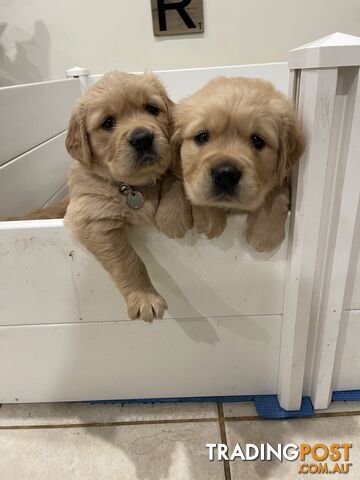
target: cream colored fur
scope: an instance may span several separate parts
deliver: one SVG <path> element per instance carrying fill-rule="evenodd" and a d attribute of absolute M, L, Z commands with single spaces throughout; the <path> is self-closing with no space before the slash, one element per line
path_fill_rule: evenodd
<path fill-rule="evenodd" d="M 284 238 L 284 229 L 289 203 L 287 179 L 291 169 L 299 159 L 304 149 L 304 140 L 300 125 L 291 102 L 268 82 L 258 79 L 217 77 L 193 95 L 181 101 L 175 111 L 175 141 L 179 144 L 185 190 L 194 208 L 194 227 L 211 237 L 221 234 L 226 224 L 226 213 L 228 209 L 248 212 L 248 223 L 246 237 L 249 243 L 259 251 L 269 251 L 278 246 Z M 230 197 L 215 195 L 210 172 L 215 168 L 225 162 L 235 166 L 242 175 L 234 195 Z M 253 135 L 260 136 L 265 142 L 265 147 L 258 151 L 250 141 Z M 208 140 L 200 146 L 194 139 L 201 132 L 206 132 Z"/>
<path fill-rule="evenodd" d="M 181 184 L 174 175 L 169 172 L 173 164 L 173 153 L 170 140 L 172 131 L 172 104 L 159 80 L 152 74 L 136 75 L 114 72 L 106 75 L 82 97 L 71 118 L 66 143 L 67 150 L 77 162 L 71 170 L 69 180 L 70 203 L 65 216 L 65 223 L 75 237 L 98 259 L 111 276 L 127 303 L 129 317 L 150 321 L 154 318 L 162 318 L 167 306 L 165 299 L 154 288 L 144 264 L 129 242 L 127 234 L 130 227 L 156 222 L 158 227 L 171 236 L 182 236 L 192 224 L 191 212 L 184 196 Z M 133 131 L 140 127 L 149 129 L 154 135 L 154 158 L 148 163 L 140 164 L 129 140 Z M 126 182 L 143 195 L 145 200 L 143 207 L 134 210 L 127 205 L 127 198 L 119 192 L 119 182 Z M 104 129 L 103 122 L 108 117 L 115 119 L 115 126 L 110 129 Z M 147 109 L 148 104 L 160 109 L 157 115 L 151 114 Z M 158 210 L 162 190 L 167 200 Z M 175 204 L 177 217 L 173 218 Z"/>

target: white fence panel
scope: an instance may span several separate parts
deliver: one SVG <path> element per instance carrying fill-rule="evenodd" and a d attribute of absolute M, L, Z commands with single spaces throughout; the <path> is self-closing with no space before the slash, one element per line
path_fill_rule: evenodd
<path fill-rule="evenodd" d="M 247 65 L 216 67 L 193 69 L 158 71 L 154 71 L 164 83 L 171 98 L 176 102 L 186 95 L 190 95 L 203 86 L 212 79 L 219 76 L 225 76 L 229 77 L 236 76 L 241 76 L 264 79 L 273 83 L 275 87 L 284 93 L 288 92 L 288 84 L 289 74 L 288 67 L 286 62 L 276 63 Z M 90 86 L 100 79 L 102 75 L 90 75 L 88 85 Z"/>
<path fill-rule="evenodd" d="M 0 88 L 0 165 L 5 164 L 19 155 L 24 153 L 67 129 L 68 120 L 76 99 L 80 96 L 80 84 L 78 79 L 63 80 Z"/>
<path fill-rule="evenodd" d="M 360 351 L 359 347 L 360 331 L 360 310 L 354 310 L 352 311 L 347 311 L 344 316 L 341 327 L 339 338 L 332 383 L 332 387 L 333 391 L 350 390 L 359 390 L 360 384 Z"/>
<path fill-rule="evenodd" d="M 359 140 L 360 122 L 360 76 L 359 72 L 360 38 L 337 33 L 291 51 L 290 64 L 294 70 L 292 76 L 296 88 L 292 88 L 292 93 L 302 115 L 309 142 L 304 157 L 300 163 L 294 198 L 290 244 L 285 294 L 285 300 L 280 363 L 279 397 L 281 406 L 288 410 L 299 409 L 302 394 L 309 394 L 315 408 L 326 408 L 331 401 L 333 373 L 337 356 L 338 342 L 345 317 L 352 280 L 352 263 L 356 264 L 358 251 L 359 211 L 360 144 Z"/>
<path fill-rule="evenodd" d="M 282 313 L 286 243 L 274 254 L 259 254 L 246 247 L 242 231 L 245 219 L 234 215 L 221 238 L 210 241 L 192 231 L 182 240 L 171 240 L 152 228 L 135 230 L 131 235 L 133 244 L 147 266 L 156 287 L 167 300 L 169 307 L 166 318 L 225 317 L 237 317 L 245 315 L 273 315 Z M 0 285 L 6 285 L 6 289 L 0 290 L 1 325 L 91 322 L 127 321 L 128 317 L 124 301 L 106 272 L 90 253 L 73 242 L 59 220 L 36 222 L 0 223 Z"/>
<path fill-rule="evenodd" d="M 0 328 L 0 403 L 120 399 L 223 395 L 273 393 L 276 389 L 281 317 L 256 317 L 235 318 L 164 320 L 149 324 L 139 321 L 131 321 L 111 323 L 7 327 Z"/>
<path fill-rule="evenodd" d="M 358 251 L 358 259 L 356 267 L 355 276 L 353 286 L 349 287 L 352 288 L 349 302 L 347 306 L 348 311 L 349 310 L 360 310 L 360 255 Z"/>
<path fill-rule="evenodd" d="M 10 216 L 26 214 L 35 209 L 42 207 L 67 181 L 68 171 L 72 162 L 64 147 L 66 132 L 59 135 L 0 167 L 0 216 Z"/>

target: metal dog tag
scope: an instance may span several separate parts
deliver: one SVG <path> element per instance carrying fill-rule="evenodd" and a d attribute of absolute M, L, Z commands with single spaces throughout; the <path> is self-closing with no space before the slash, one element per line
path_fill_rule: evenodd
<path fill-rule="evenodd" d="M 136 209 L 141 208 L 144 204 L 144 198 L 141 192 L 137 191 L 133 191 L 130 185 L 126 183 L 122 182 L 120 183 L 119 188 L 120 193 L 127 196 L 127 203 L 130 208 Z"/>
<path fill-rule="evenodd" d="M 136 209 L 141 208 L 144 204 L 144 198 L 141 192 L 137 191 L 132 191 L 132 190 L 128 193 L 127 198 L 127 203 L 130 208 Z"/>

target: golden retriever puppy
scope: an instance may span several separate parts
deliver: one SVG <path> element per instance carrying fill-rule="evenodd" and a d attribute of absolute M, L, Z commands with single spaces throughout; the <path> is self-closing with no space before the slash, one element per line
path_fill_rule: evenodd
<path fill-rule="evenodd" d="M 257 251 L 270 251 L 280 244 L 285 236 L 284 227 L 289 207 L 289 195 L 286 178 L 290 171 L 302 154 L 304 147 L 304 138 L 292 104 L 284 95 L 279 92 L 268 82 L 260 79 L 219 77 L 211 81 L 204 87 L 193 95 L 181 101 L 175 110 L 176 140 L 180 145 L 180 153 L 185 190 L 193 206 L 193 216 L 194 226 L 209 237 L 220 235 L 226 225 L 226 209 L 237 209 L 248 213 L 246 239 Z"/>
<path fill-rule="evenodd" d="M 114 72 L 106 75 L 90 89 L 81 99 L 71 118 L 65 146 L 69 153 L 77 162 L 71 170 L 69 178 L 70 203 L 65 216 L 65 223 L 76 239 L 92 252 L 110 274 L 127 303 L 129 317 L 150 321 L 154 318 L 161 318 L 167 306 L 166 302 L 153 286 L 144 264 L 132 247 L 127 237 L 128 227 L 155 221 L 162 186 L 161 179 L 171 166 L 173 157 L 171 144 L 172 104 L 159 80 L 152 74 L 137 75 Z M 179 221 L 174 227 L 173 236 L 181 236 L 191 225 L 191 214 L 177 179 L 169 174 L 166 178 L 164 196 L 159 219 L 172 216 L 175 203 Z M 164 220 L 164 230 L 171 230 L 169 223 Z"/>

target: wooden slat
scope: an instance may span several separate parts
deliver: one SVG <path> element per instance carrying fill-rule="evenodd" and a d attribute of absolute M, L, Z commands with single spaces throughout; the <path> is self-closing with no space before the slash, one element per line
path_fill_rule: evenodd
<path fill-rule="evenodd" d="M 242 235 L 245 219 L 234 215 L 222 237 L 211 242 L 192 231 L 183 239 L 177 241 L 169 239 L 154 229 L 135 229 L 131 236 L 135 248 L 146 264 L 155 286 L 167 300 L 169 307 L 166 318 L 224 317 L 233 316 L 282 314 L 286 243 L 274 254 L 259 254 L 247 248 Z M 1 308 L 0 325 L 59 323 L 128 321 L 126 305 L 107 273 L 89 252 L 73 242 L 59 220 L 34 222 L 8 222 L 0 224 L 0 257 L 1 261 L 0 276 L 0 302 Z"/>
<path fill-rule="evenodd" d="M 329 147 L 334 134 L 330 127 L 332 123 L 334 101 L 337 83 L 337 69 L 318 70 L 308 70 L 301 73 L 298 108 L 306 129 L 308 144 L 303 158 L 300 162 L 297 178 L 292 193 L 292 208 L 285 288 L 284 293 L 284 319 L 282 327 L 282 339 L 280 359 L 279 386 L 279 404 L 286 410 L 299 410 L 303 393 L 303 382 L 306 368 L 308 333 L 313 303 L 313 295 L 319 287 L 317 280 L 317 265 L 325 252 L 324 229 L 322 222 L 329 211 L 328 174 L 330 168 L 328 160 Z M 296 93 L 298 85 L 291 85 L 291 91 Z M 292 75 L 293 82 L 298 83 L 298 75 Z"/>
<path fill-rule="evenodd" d="M 67 182 L 68 171 L 72 161 L 66 152 L 64 144 L 66 133 L 61 134 L 0 167 L 0 216 L 22 215 L 41 207 Z"/>
<path fill-rule="evenodd" d="M 325 195 L 326 209 L 330 210 L 329 233 L 329 242 L 322 241 L 322 246 L 326 245 L 326 268 L 323 279 L 323 289 L 318 320 L 317 340 L 315 350 L 311 395 L 311 399 L 315 408 L 325 408 L 330 404 L 332 392 L 332 380 L 338 343 L 338 339 L 346 312 L 344 312 L 349 287 L 352 280 L 352 261 L 356 262 L 359 250 L 360 228 L 360 211 L 359 207 L 360 191 L 360 164 L 359 160 L 360 152 L 359 132 L 360 126 L 360 85 L 359 68 L 339 69 L 339 84 L 336 90 L 346 98 L 346 108 L 335 108 L 330 133 L 334 141 L 330 146 L 327 175 L 335 178 L 333 189 L 333 198 Z M 331 175 L 331 164 L 337 162 L 335 174 Z M 338 140 L 336 134 L 341 135 Z M 346 85 L 346 89 L 341 85 Z"/>
<path fill-rule="evenodd" d="M 350 309 L 355 309 L 360 310 L 360 254 L 358 254 L 358 258 L 356 272 L 355 278 L 353 286 L 351 286 L 352 290 L 349 304 L 347 305 L 347 309 L 352 310 Z"/>
<path fill-rule="evenodd" d="M 210 80 L 218 76 L 225 76 L 229 77 L 236 76 L 242 76 L 256 78 L 260 78 L 272 82 L 276 88 L 286 94 L 288 93 L 289 73 L 287 63 L 272 63 L 268 64 L 263 64 L 247 65 L 207 68 L 178 70 L 154 71 L 164 83 L 167 88 L 169 94 L 173 101 L 178 101 L 183 97 L 192 94 L 198 89 L 202 87 Z M 101 78 L 102 75 L 91 75 L 89 81 L 89 85 L 92 85 Z"/>
<path fill-rule="evenodd" d="M 332 391 L 345 390 L 360 390 L 360 351 L 359 347 L 360 329 L 360 310 L 352 310 L 345 313 L 339 337 L 336 357 L 332 381 Z"/>
<path fill-rule="evenodd" d="M 267 317 L 246 317 L 240 318 L 164 320 L 149 324 L 139 321 L 85 324 L 7 327 L 0 327 L 1 348 L 0 353 L 0 403 L 73 401 L 90 400 L 149 398 L 220 395 L 263 394 L 276 393 L 281 316 Z"/>
<path fill-rule="evenodd" d="M 0 165 L 1 165 L 24 153 L 66 129 L 71 111 L 74 106 L 76 100 L 80 95 L 80 83 L 78 79 L 67 79 L 65 80 L 55 81 L 0 88 Z"/>

